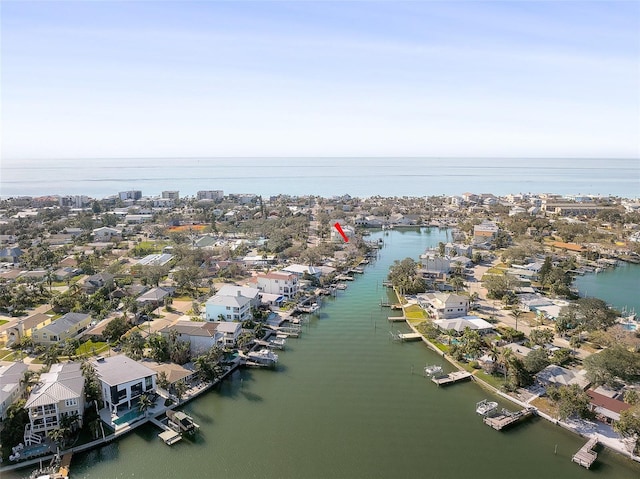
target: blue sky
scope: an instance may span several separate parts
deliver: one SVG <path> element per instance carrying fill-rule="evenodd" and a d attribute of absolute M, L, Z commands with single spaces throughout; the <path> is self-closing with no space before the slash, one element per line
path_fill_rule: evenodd
<path fill-rule="evenodd" d="M 476 1 L 347 2 L 279 1 L 124 2 L 3 1 L 1 13 L 2 158 L 12 160 L 23 158 L 173 156 L 494 156 L 640 157 L 640 2 Z"/>

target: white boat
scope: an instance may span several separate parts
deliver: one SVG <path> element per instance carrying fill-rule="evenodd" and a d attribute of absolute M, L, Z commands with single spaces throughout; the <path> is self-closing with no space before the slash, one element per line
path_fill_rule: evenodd
<path fill-rule="evenodd" d="M 476 404 L 476 413 L 480 414 L 480 415 L 484 416 L 497 409 L 498 403 L 494 401 L 488 401 L 484 399 Z"/>
<path fill-rule="evenodd" d="M 270 366 L 274 366 L 278 361 L 278 356 L 270 350 L 266 348 L 264 348 L 257 351 L 252 351 L 247 354 L 247 357 L 251 360 L 257 363 L 266 365 Z"/>
<path fill-rule="evenodd" d="M 424 369 L 425 374 L 429 376 L 435 376 L 439 375 L 443 373 L 443 370 L 441 366 L 436 365 L 432 365 L 430 366 L 426 366 Z"/>

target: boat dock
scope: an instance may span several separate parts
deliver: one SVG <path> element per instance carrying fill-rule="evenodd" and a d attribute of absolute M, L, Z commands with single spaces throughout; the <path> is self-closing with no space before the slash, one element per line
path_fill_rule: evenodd
<path fill-rule="evenodd" d="M 598 443 L 597 437 L 593 437 L 575 454 L 572 457 L 572 461 L 588 469 L 591 468 L 590 467 L 597 458 L 597 453 L 592 450 Z"/>
<path fill-rule="evenodd" d="M 531 416 L 533 414 L 534 408 L 527 408 L 519 411 L 513 412 L 503 409 L 499 413 L 489 416 L 485 416 L 482 421 L 494 429 L 499 431 L 513 424 Z"/>
<path fill-rule="evenodd" d="M 442 386 L 451 384 L 465 380 L 469 379 L 473 376 L 471 373 L 464 371 L 456 371 L 443 376 L 432 377 L 432 381 L 438 385 L 438 386 Z"/>
<path fill-rule="evenodd" d="M 399 333 L 398 336 L 401 341 L 416 341 L 421 339 L 421 335 L 418 333 Z"/>
<path fill-rule="evenodd" d="M 354 281 L 354 278 L 351 276 L 343 274 L 335 276 L 335 280 L 340 281 Z"/>
<path fill-rule="evenodd" d="M 386 319 L 391 322 L 395 322 L 406 321 L 406 317 L 403 315 L 401 316 L 390 316 Z"/>
<path fill-rule="evenodd" d="M 149 421 L 156 426 L 160 428 L 163 432 L 158 435 L 167 445 L 172 445 L 176 443 L 182 439 L 182 435 L 172 429 L 167 425 L 161 422 L 155 418 L 150 418 Z"/>

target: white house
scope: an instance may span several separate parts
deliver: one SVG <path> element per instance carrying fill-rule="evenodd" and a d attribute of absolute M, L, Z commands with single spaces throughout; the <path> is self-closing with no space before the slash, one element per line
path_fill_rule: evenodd
<path fill-rule="evenodd" d="M 189 342 L 192 356 L 198 356 L 204 354 L 221 341 L 218 332 L 218 322 L 205 322 L 183 321 L 178 321 L 173 325 L 169 326 L 159 331 L 162 336 L 167 337 L 174 331 L 179 341 Z M 229 323 L 236 324 L 240 327 L 240 323 Z"/>
<path fill-rule="evenodd" d="M 467 329 L 475 330 L 481 333 L 483 333 L 491 331 L 493 327 L 491 324 L 484 320 L 475 316 L 464 316 L 448 319 L 433 320 L 433 322 L 437 327 L 443 331 L 455 330 L 460 333 L 464 332 Z"/>
<path fill-rule="evenodd" d="M 257 286 L 259 290 L 265 293 L 280 295 L 288 299 L 296 295 L 298 291 L 298 278 L 295 274 L 280 272 L 274 273 L 260 274 L 256 276 Z"/>
<path fill-rule="evenodd" d="M 25 430 L 24 439 L 26 444 L 37 443 L 50 431 L 58 428 L 63 417 L 68 416 L 77 416 L 77 425 L 81 427 L 84 409 L 84 379 L 79 363 L 53 364 L 48 373 L 43 373 L 40 377 L 40 382 L 32 391 L 24 407 L 28 412 L 30 423 Z"/>
<path fill-rule="evenodd" d="M 121 239 L 122 235 L 121 231 L 117 229 L 109 227 L 101 227 L 92 230 L 93 238 L 94 236 L 94 241 L 99 242 L 108 242 L 113 240 L 117 240 Z"/>
<path fill-rule="evenodd" d="M 431 316 L 437 319 L 447 319 L 463 317 L 467 315 L 469 303 L 468 297 L 450 293 L 426 293 L 418 296 L 418 300 L 421 307 L 428 311 Z"/>
<path fill-rule="evenodd" d="M 330 238 L 332 242 L 344 243 L 344 240 L 340 234 L 334 226 L 335 222 L 331 226 Z M 354 237 L 355 231 L 353 227 L 351 226 L 341 224 L 341 227 L 345 235 L 350 239 Z"/>
<path fill-rule="evenodd" d="M 235 347 L 238 338 L 241 332 L 241 324 L 236 322 L 218 322 L 217 325 L 217 332 L 219 333 L 219 337 L 218 341 L 221 346 L 231 347 Z"/>
<path fill-rule="evenodd" d="M 134 407 L 138 404 L 141 394 L 155 392 L 157 373 L 144 365 L 123 355 L 100 357 L 93 362 L 97 375 L 100 381 L 102 394 L 105 405 L 112 413 L 117 413 Z"/>
<path fill-rule="evenodd" d="M 301 278 L 305 274 L 319 278 L 321 275 L 321 270 L 314 266 L 310 265 L 293 264 L 282 268 L 283 272 L 294 274 Z"/>
<path fill-rule="evenodd" d="M 229 296 L 217 294 L 207 300 L 206 305 L 206 321 L 216 321 L 222 318 L 227 321 L 243 321 L 251 318 L 251 299 L 241 295 L 241 291 L 237 291 L 235 296 Z"/>
<path fill-rule="evenodd" d="M 0 420 L 6 419 L 6 409 L 21 396 L 25 389 L 25 386 L 22 382 L 23 377 L 28 368 L 27 365 L 21 362 L 11 362 L 0 365 Z"/>
<path fill-rule="evenodd" d="M 251 303 L 251 307 L 255 308 L 259 307 L 261 303 L 260 296 L 260 290 L 256 288 L 245 286 L 240 286 L 232 284 L 225 284 L 220 287 L 216 293 L 216 295 L 225 296 L 237 296 L 239 291 L 241 296 L 249 298 Z"/>

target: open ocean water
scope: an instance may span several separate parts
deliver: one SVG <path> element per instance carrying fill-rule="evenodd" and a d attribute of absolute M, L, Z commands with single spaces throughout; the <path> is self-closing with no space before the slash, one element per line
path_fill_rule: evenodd
<path fill-rule="evenodd" d="M 139 189 L 146 196 L 158 195 L 162 190 L 179 190 L 181 196 L 193 195 L 199 190 L 221 189 L 226 193 L 253 193 L 267 196 L 280 194 L 329 196 L 348 194 L 361 197 L 380 196 L 411 196 L 454 195 L 466 192 L 503 194 L 522 193 L 594 194 L 635 197 L 640 195 L 640 160 L 636 159 L 434 158 L 278 158 L 106 158 L 84 159 L 2 160 L 0 167 L 0 197 L 25 195 L 34 196 L 54 194 L 82 194 L 97 198 L 108 196 L 124 190 Z"/>

